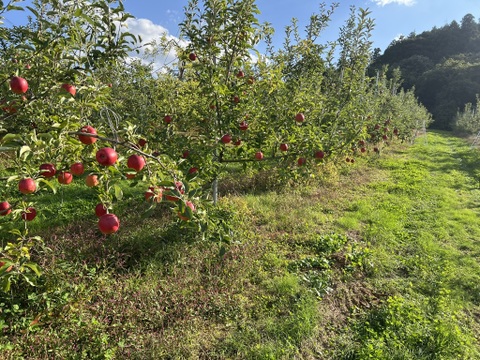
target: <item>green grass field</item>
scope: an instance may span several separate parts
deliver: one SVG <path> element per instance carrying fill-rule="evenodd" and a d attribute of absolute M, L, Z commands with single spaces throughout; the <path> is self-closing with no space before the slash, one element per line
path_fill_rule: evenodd
<path fill-rule="evenodd" d="M 223 195 L 216 211 L 235 229 L 226 248 L 214 241 L 203 241 L 192 231 L 180 229 L 170 213 L 159 208 L 149 217 L 141 218 L 146 207 L 142 190 L 125 188 L 125 202 L 121 209 L 122 229 L 116 236 L 104 237 L 98 233 L 92 208 L 96 203 L 94 194 L 84 186 L 72 185 L 42 201 L 42 215 L 32 223 L 31 232 L 42 236 L 45 244 L 34 251 L 35 260 L 41 264 L 44 272 L 36 287 L 14 284 L 10 294 L 0 294 L 0 352 L 2 359 L 386 359 L 480 359 L 480 153 L 463 140 L 446 133 L 430 132 L 427 139 L 420 137 L 412 146 L 398 145 L 387 148 L 381 155 L 358 159 L 354 165 L 344 164 L 315 181 L 274 191 L 244 188 L 235 195 Z M 223 186 L 230 191 L 236 182 L 226 179 Z M 251 179 L 246 184 L 259 183 Z"/>

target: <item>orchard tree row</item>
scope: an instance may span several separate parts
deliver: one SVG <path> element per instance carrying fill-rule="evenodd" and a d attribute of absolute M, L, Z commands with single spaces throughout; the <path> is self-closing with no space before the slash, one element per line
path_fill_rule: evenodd
<path fill-rule="evenodd" d="M 2 174 L 0 193 L 0 236 L 4 242 L 0 251 L 0 277 L 6 290 L 15 279 L 23 278 L 33 284 L 40 271 L 28 253 L 40 239 L 28 233 L 28 224 L 40 212 L 35 203 L 44 193 L 80 181 L 97 193 L 99 202 L 92 204 L 92 216 L 98 216 L 99 232 L 108 235 L 120 230 L 121 219 L 115 215 L 115 206 L 123 197 L 121 182 L 144 187 L 144 198 L 153 208 L 160 204 L 170 207 L 183 226 L 192 226 L 203 232 L 222 221 L 208 216 L 209 201 L 216 201 L 219 176 L 232 163 L 241 163 L 246 168 L 272 168 L 284 177 L 294 179 L 319 172 L 327 162 L 354 162 L 359 156 L 377 156 L 388 143 L 408 139 L 419 120 L 429 121 L 429 115 L 410 92 L 397 92 L 398 85 L 381 77 L 369 78 L 366 74 L 371 55 L 370 34 L 374 27 L 367 11 L 353 9 L 336 42 L 324 46 L 319 40 L 335 9 L 321 4 L 319 13 L 313 15 L 304 35 L 298 30 L 295 20 L 287 29 L 283 48 L 277 51 L 272 44 L 273 29 L 257 20 L 258 10 L 254 0 L 191 0 L 185 10 L 185 19 L 180 25 L 184 45 L 165 40 L 158 45 L 165 52 L 176 51 L 179 62 L 156 73 L 148 66 L 131 59 L 129 54 L 142 44 L 122 26 L 130 17 L 120 1 L 109 0 L 37 1 L 25 9 L 32 17 L 27 27 L 0 28 L 2 84 L 0 98 L 2 105 L 0 117 L 0 162 L 9 166 Z M 18 11 L 17 0 L 2 7 L 2 12 Z"/>

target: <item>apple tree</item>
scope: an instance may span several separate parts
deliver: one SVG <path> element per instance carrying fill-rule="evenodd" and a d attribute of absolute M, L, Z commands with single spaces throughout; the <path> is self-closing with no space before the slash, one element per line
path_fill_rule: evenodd
<path fill-rule="evenodd" d="M 219 172 L 229 163 L 241 163 L 245 166 L 280 168 L 288 178 L 308 171 L 307 162 L 322 162 L 328 157 L 333 159 L 349 151 L 356 139 L 363 136 L 368 118 L 370 82 L 364 73 L 369 62 L 370 43 L 369 38 L 373 25 L 367 11 L 352 9 L 351 16 L 334 47 L 318 44 L 318 38 L 327 26 L 335 7 L 320 6 L 320 12 L 312 17 L 303 39 L 295 23 L 287 29 L 284 48 L 275 52 L 270 41 L 273 29 L 266 25 L 260 25 L 256 17 L 258 9 L 254 1 L 204 1 L 201 7 L 198 1 L 190 1 L 186 9 L 185 20 L 180 24 L 185 46 L 177 48 L 179 62 L 175 78 L 171 72 L 158 77 L 159 88 L 170 90 L 155 106 L 164 109 L 162 118 L 153 125 L 152 132 L 164 142 L 173 155 L 185 158 L 184 171 L 199 171 L 206 181 L 215 184 Z M 267 43 L 267 54 L 260 54 L 256 47 L 263 38 Z M 340 47 L 340 59 L 335 63 L 336 46 Z"/>
<path fill-rule="evenodd" d="M 91 204 L 99 218 L 98 227 L 103 234 L 110 234 L 119 230 L 120 220 L 115 214 L 115 205 L 123 196 L 119 182 L 135 177 L 132 181 L 143 180 L 152 185 L 146 187 L 144 201 L 149 201 L 153 207 L 164 200 L 185 224 L 193 219 L 196 207 L 190 198 L 197 193 L 187 182 L 183 182 L 177 163 L 162 153 L 155 154 L 148 149 L 142 149 L 137 142 L 140 138 L 138 127 L 113 110 L 116 104 L 113 97 L 114 69 L 124 62 L 137 45 L 137 38 L 120 27 L 131 15 L 125 12 L 122 1 L 108 0 L 92 0 L 36 1 L 25 9 L 31 16 L 28 25 L 10 28 L 2 27 L 0 33 L 0 58 L 2 62 L 0 97 L 3 104 L 0 115 L 0 128 L 5 130 L 0 139 L 1 160 L 6 169 L 1 173 L 3 186 L 0 191 L 0 235 L 2 241 L 0 252 L 0 277 L 4 290 L 8 290 L 12 282 L 23 279 L 32 284 L 41 271 L 30 258 L 30 250 L 41 243 L 41 239 L 30 234 L 28 224 L 43 210 L 36 206 L 36 200 L 46 191 L 56 191 L 74 181 L 81 181 L 99 196 L 99 205 Z M 2 12 L 18 9 L 12 2 L 1 8 Z"/>

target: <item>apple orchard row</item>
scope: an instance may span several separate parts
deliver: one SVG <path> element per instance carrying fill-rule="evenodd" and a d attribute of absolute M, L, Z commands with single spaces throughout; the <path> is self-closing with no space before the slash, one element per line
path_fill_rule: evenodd
<path fill-rule="evenodd" d="M 54 164 L 48 163 L 41 164 L 39 168 L 39 175 L 45 178 L 52 178 L 56 176 L 59 183 L 65 185 L 70 184 L 73 180 L 74 176 L 82 176 L 85 171 L 84 165 L 80 162 L 76 162 L 70 166 L 70 171 L 57 172 Z M 180 200 L 177 193 L 184 194 L 183 184 L 178 181 L 175 184 L 176 189 L 165 187 L 150 187 L 145 193 L 145 199 L 157 203 L 161 201 L 167 201 L 175 203 Z M 111 234 L 117 232 L 121 223 L 116 215 L 108 213 L 108 207 L 101 203 L 95 207 L 95 214 L 99 217 L 98 226 L 100 230 L 103 234 Z M 118 158 L 118 154 L 113 148 L 107 147 L 99 149 L 96 153 L 96 161 L 102 166 L 106 167 L 116 165 Z M 32 178 L 24 178 L 18 182 L 18 190 L 25 195 L 34 194 L 37 190 L 37 182 Z M 131 154 L 127 160 L 127 167 L 139 173 L 145 166 L 146 164 L 144 157 L 136 154 Z M 27 207 L 21 214 L 22 219 L 26 221 L 32 221 L 36 216 L 36 209 L 32 207 Z M 86 175 L 85 182 L 88 187 L 94 187 L 99 185 L 98 176 L 94 174 Z M 0 203 L 0 215 L 5 216 L 10 214 L 12 210 L 11 205 L 6 201 Z M 83 135 L 79 135 L 78 138 L 84 144 L 89 145 L 96 142 L 97 138 L 93 136 Z M 85 126 L 79 131 L 86 134 L 95 135 L 97 134 L 96 130 L 90 126 Z M 180 219 L 188 221 L 189 217 L 184 213 L 179 212 L 178 215 Z M 185 205 L 195 212 L 195 207 L 192 202 L 186 201 Z M 133 173 L 126 176 L 130 179 Z"/>
<path fill-rule="evenodd" d="M 54 164 L 50 163 L 41 164 L 39 168 L 39 176 L 47 179 L 55 177 L 61 185 L 69 185 L 73 180 L 74 176 L 82 176 L 85 172 L 84 164 L 79 161 L 70 166 L 70 171 L 63 171 L 57 172 Z M 161 186 L 151 186 L 145 194 L 146 200 L 156 203 L 163 201 L 174 203 L 181 200 L 179 196 L 184 194 L 183 184 L 179 181 L 175 181 L 175 187 Z M 112 234 L 119 230 L 120 223 L 118 218 L 115 214 L 109 213 L 108 206 L 100 202 L 95 208 L 95 213 L 99 219 L 98 224 L 99 230 L 104 234 Z M 103 147 L 96 152 L 96 161 L 103 167 L 113 166 L 117 163 L 118 157 L 116 150 L 110 147 Z M 79 142 L 90 146 L 98 140 L 96 129 L 88 125 L 81 128 L 79 132 L 86 135 L 78 135 Z M 14 94 L 25 94 L 28 89 L 28 83 L 26 79 L 14 75 L 10 80 L 10 88 Z M 32 177 L 19 180 L 18 189 L 22 194 L 27 195 L 35 193 L 37 189 L 37 182 Z M 138 173 L 147 165 L 144 157 L 137 154 L 128 156 L 127 167 Z M 179 219 L 187 221 L 192 218 L 186 213 L 195 211 L 195 205 L 190 201 L 185 201 L 184 212 L 178 212 Z M 31 221 L 35 218 L 37 213 L 34 207 L 29 206 L 20 213 L 23 221 Z M 241 145 L 241 139 L 235 139 L 228 133 L 220 137 L 220 142 L 226 145 L 232 143 L 236 146 Z M 7 201 L 2 201 L 0 205 L 0 216 L 8 216 L 12 211 L 12 205 Z M 98 176 L 94 174 L 90 174 L 85 177 L 85 182 L 88 187 L 94 187 L 100 184 Z M 76 96 L 76 88 L 70 84 L 64 84 L 60 87 L 72 96 Z M 294 120 L 298 123 L 302 123 L 306 120 L 304 113 L 297 113 Z M 388 140 L 388 127 L 389 121 L 387 120 L 383 129 L 382 140 Z M 365 141 L 361 139 L 358 143 L 359 152 L 363 153 L 367 151 Z M 324 151 L 318 150 L 313 155 L 315 159 L 322 160 L 326 155 Z M 248 124 L 245 120 L 239 123 L 239 129 L 243 132 L 248 131 Z M 288 143 L 281 143 L 278 148 L 282 152 L 286 152 L 290 149 Z M 255 160 L 264 160 L 264 155 L 261 151 L 257 151 L 254 156 Z M 298 166 L 303 166 L 307 161 L 305 157 L 299 157 L 297 161 Z M 167 124 L 172 123 L 172 116 L 166 115 L 163 120 Z M 199 168 L 191 167 L 188 172 L 193 175 Z M 138 144 L 142 148 L 147 142 L 142 138 Z M 181 156 L 186 159 L 190 154 L 187 149 Z M 372 131 L 381 131 L 381 126 L 377 124 Z M 190 54 L 190 60 L 196 61 L 196 54 Z M 236 77 L 243 77 L 244 73 L 240 70 Z M 352 163 L 356 160 L 346 157 L 346 161 Z M 130 179 L 136 176 L 130 173 L 125 176 Z M 379 148 L 374 146 L 374 152 L 379 153 Z M 398 136 L 398 131 L 395 127 L 393 134 Z M 372 133 L 373 138 L 376 133 Z M 154 152 L 154 156 L 159 154 Z"/>
<path fill-rule="evenodd" d="M 54 164 L 48 163 L 41 164 L 39 168 L 39 175 L 45 178 L 52 178 L 56 176 L 59 183 L 65 185 L 71 184 L 74 176 L 82 176 L 85 171 L 84 165 L 80 162 L 76 162 L 70 166 L 70 171 L 65 171 L 57 172 Z M 119 230 L 120 223 L 118 217 L 114 214 L 108 213 L 108 209 L 104 204 L 100 203 L 95 208 L 95 214 L 99 217 L 98 226 L 101 232 L 105 234 L 112 234 Z M 181 200 L 171 190 L 171 188 L 163 187 L 150 187 L 145 194 L 146 199 L 157 203 L 163 200 L 174 202 Z M 113 148 L 105 147 L 97 151 L 96 155 L 96 159 L 99 164 L 106 167 L 114 165 L 118 159 L 118 154 Z M 13 93 L 18 94 L 23 94 L 27 92 L 28 88 L 28 83 L 26 79 L 18 76 L 13 76 L 10 81 L 10 87 Z M 22 194 L 27 195 L 35 193 L 37 189 L 37 182 L 32 178 L 24 178 L 18 182 L 18 189 Z M 127 167 L 138 172 L 142 170 L 146 164 L 144 157 L 134 154 L 127 159 Z M 38 213 L 34 207 L 28 207 L 21 212 L 21 218 L 25 221 L 33 221 Z M 0 203 L 0 216 L 8 216 L 12 211 L 12 207 L 7 200 Z M 91 174 L 85 177 L 85 182 L 87 186 L 92 187 L 99 185 L 98 175 Z M 98 140 L 95 136 L 79 135 L 79 140 L 84 144 L 89 145 L 94 143 Z M 74 86 L 69 84 L 64 84 L 60 87 L 73 96 L 77 94 Z M 79 131 L 86 134 L 97 135 L 96 130 L 90 126 L 85 126 Z M 177 191 L 182 195 L 184 191 L 182 182 L 176 182 Z M 193 211 L 196 209 L 192 202 L 188 201 L 184 204 Z M 185 214 L 179 212 L 178 216 L 183 220 L 187 221 L 190 218 Z M 127 174 L 127 178 L 131 178 L 133 174 Z"/>

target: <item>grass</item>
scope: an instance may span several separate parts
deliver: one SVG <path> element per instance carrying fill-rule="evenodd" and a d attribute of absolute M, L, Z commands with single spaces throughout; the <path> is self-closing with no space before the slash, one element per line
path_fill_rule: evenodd
<path fill-rule="evenodd" d="M 5 359 L 418 359 L 475 359 L 480 357 L 480 276 L 479 253 L 480 155 L 462 140 L 445 133 L 431 132 L 427 142 L 419 138 L 413 146 L 395 145 L 379 157 L 359 158 L 354 166 L 346 164 L 316 182 L 272 192 L 253 176 L 237 190 L 238 180 L 224 180 L 219 208 L 235 232 L 224 253 L 216 241 L 202 241 L 192 230 L 180 229 L 168 213 L 160 209 L 144 220 L 140 190 L 125 188 L 125 205 L 117 211 L 122 220 L 122 232 L 107 238 L 97 234 L 92 208 L 95 203 L 91 191 L 79 185 L 65 187 L 60 205 L 56 197 L 45 197 L 40 206 L 51 213 L 48 222 L 35 220 L 31 229 L 42 234 L 45 246 L 37 249 L 35 256 L 45 270 L 36 288 L 15 284 L 11 294 L 0 294 L 0 326 L 4 335 L 0 340 L 0 351 Z M 255 189 L 253 193 L 248 191 L 248 183 Z"/>

